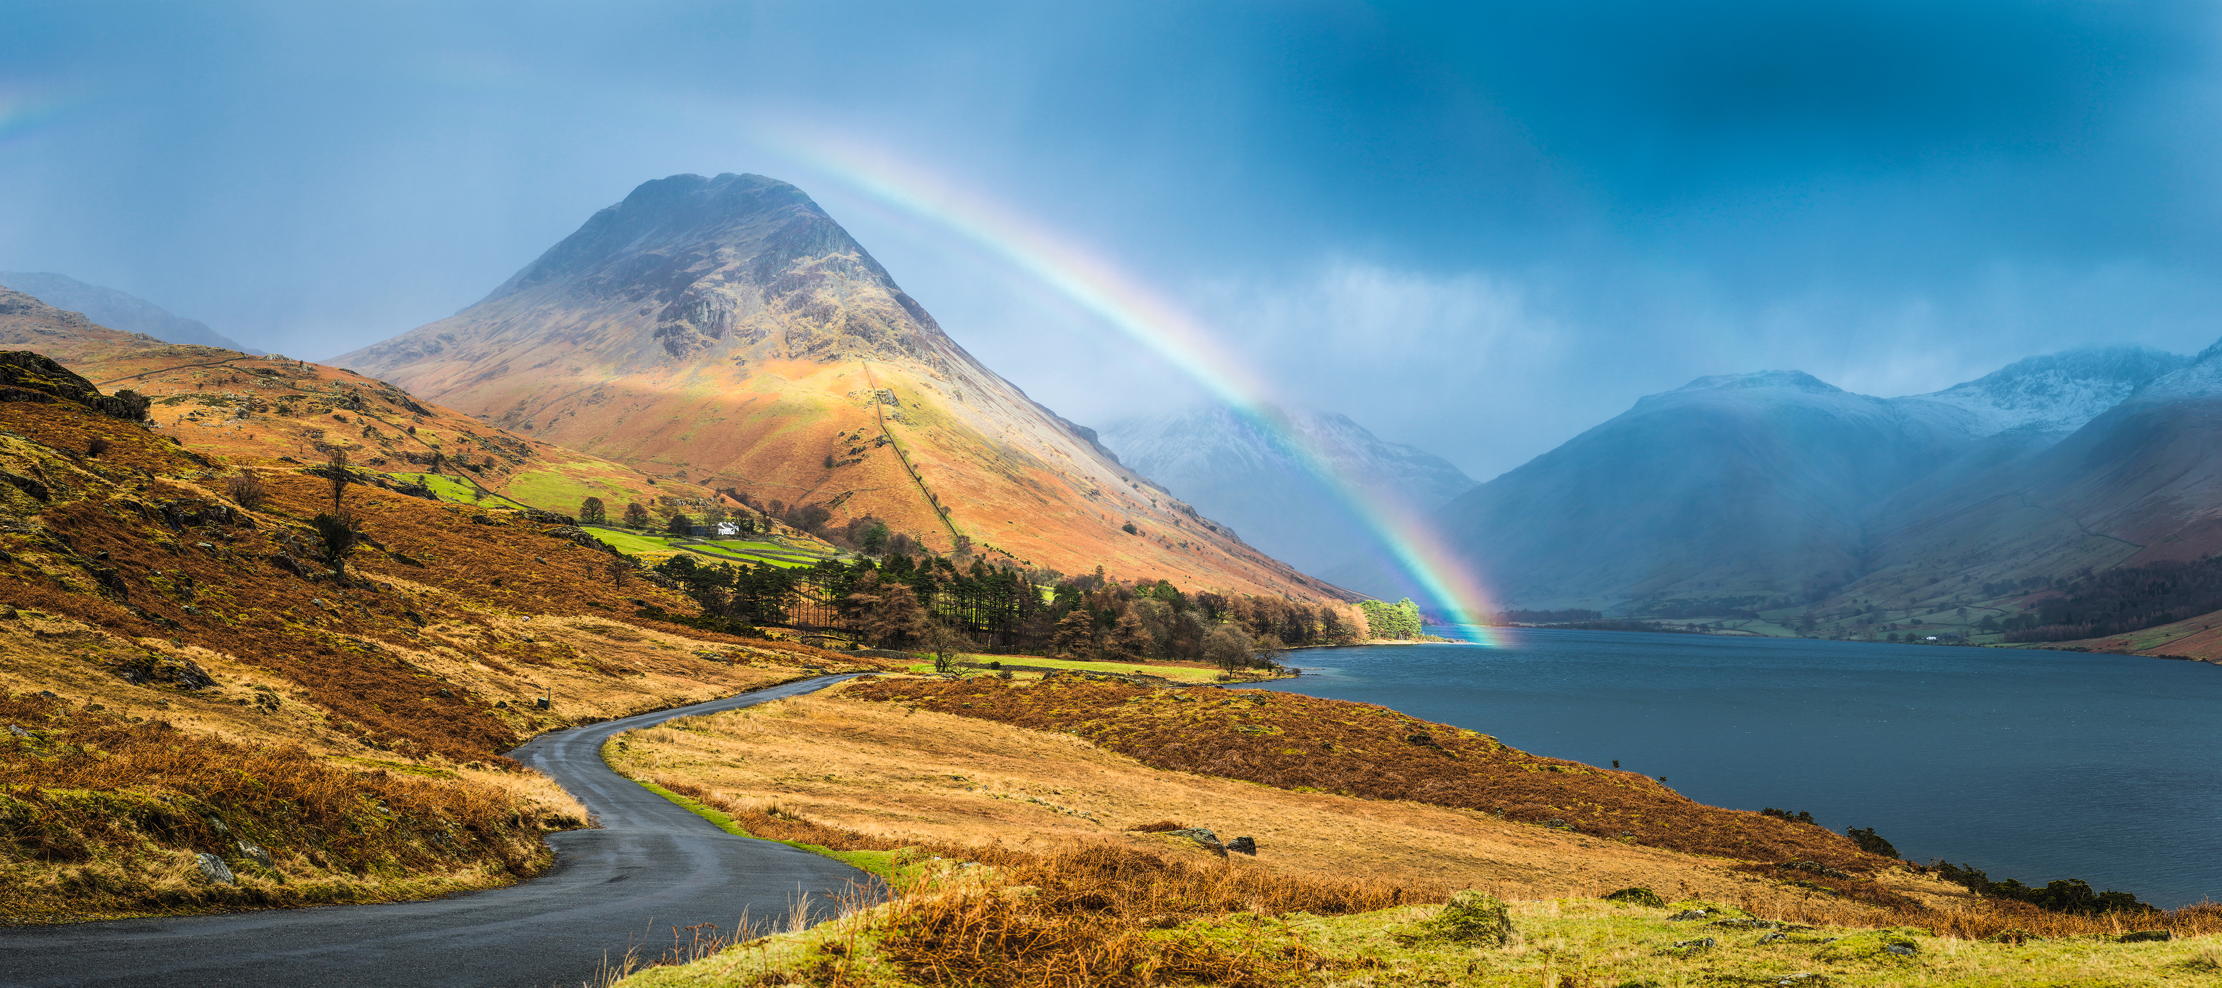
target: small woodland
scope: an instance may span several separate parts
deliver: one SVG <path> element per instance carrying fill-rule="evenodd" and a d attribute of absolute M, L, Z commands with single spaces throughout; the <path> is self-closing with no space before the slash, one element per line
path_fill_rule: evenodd
<path fill-rule="evenodd" d="M 974 560 L 963 566 L 944 556 L 889 551 L 882 558 L 824 562 L 806 569 L 743 565 L 679 555 L 658 563 L 652 571 L 682 587 L 704 610 L 699 620 L 719 630 L 738 631 L 770 624 L 847 631 L 873 647 L 929 652 L 943 659 L 967 652 L 1040 655 L 1087 660 L 1204 659 L 1230 670 L 1268 665 L 1272 651 L 1299 646 L 1355 643 L 1369 637 L 1366 625 L 1346 608 L 1287 600 L 1183 590 L 1166 581 L 1124 582 L 1097 572 L 1038 582 L 1042 575 Z"/>
<path fill-rule="evenodd" d="M 2210 557 L 2188 562 L 2172 561 L 2116 568 L 2082 575 L 2035 602 L 2032 610 L 2002 619 L 1986 618 L 1979 630 L 2001 632 L 2011 642 L 2052 642 L 2107 636 L 2180 621 L 2222 609 L 2222 558 Z"/>

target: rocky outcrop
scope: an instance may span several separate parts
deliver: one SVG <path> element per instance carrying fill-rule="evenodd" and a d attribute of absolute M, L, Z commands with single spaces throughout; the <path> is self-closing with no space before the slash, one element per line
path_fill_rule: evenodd
<path fill-rule="evenodd" d="M 122 390 L 113 395 L 103 395 L 95 385 L 49 358 L 31 351 L 0 351 L 0 402 L 75 403 L 112 417 L 133 421 L 144 421 L 149 407 L 148 399 L 130 390 Z"/>

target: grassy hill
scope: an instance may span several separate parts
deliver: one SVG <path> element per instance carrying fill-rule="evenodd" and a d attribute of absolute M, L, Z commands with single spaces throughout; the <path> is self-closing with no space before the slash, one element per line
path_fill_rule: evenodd
<path fill-rule="evenodd" d="M 639 618 L 645 605 L 683 616 L 695 610 L 687 597 L 640 580 L 612 585 L 607 551 L 564 526 L 354 483 L 343 496 L 364 537 L 340 574 L 321 555 L 311 519 L 331 509 L 331 480 L 285 462 L 234 462 L 155 430 L 79 376 L 32 354 L 0 355 L 0 780 L 0 920 L 23 921 L 411 897 L 512 882 L 546 865 L 542 831 L 581 824 L 579 808 L 540 776 L 525 773 L 499 753 L 544 730 L 737 692 L 842 660 L 803 646 L 732 638 Z M 201 855 L 225 861 L 236 882 L 209 881 Z"/>
<path fill-rule="evenodd" d="M 676 478 L 653 477 L 615 462 L 521 436 L 453 410 L 421 401 L 397 387 L 341 369 L 274 355 L 254 355 L 211 347 L 174 344 L 93 324 L 77 313 L 54 308 L 23 294 L 0 288 L 0 347 L 22 347 L 51 357 L 107 390 L 132 390 L 150 398 L 149 423 L 198 451 L 236 463 L 305 464 L 320 462 L 329 448 L 346 448 L 355 467 L 423 483 L 451 500 L 467 500 L 491 509 L 537 509 L 573 515 L 587 496 L 600 497 L 615 510 L 635 501 L 651 507 L 707 504 L 716 497 L 709 489 Z"/>

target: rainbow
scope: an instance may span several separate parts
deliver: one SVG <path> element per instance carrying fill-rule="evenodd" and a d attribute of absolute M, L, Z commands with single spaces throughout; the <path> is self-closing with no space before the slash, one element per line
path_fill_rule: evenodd
<path fill-rule="evenodd" d="M 1057 292 L 1195 380 L 1236 413 L 1271 437 L 1362 520 L 1436 611 L 1449 618 L 1469 642 L 1492 646 L 1501 644 L 1483 620 L 1490 611 L 1483 588 L 1464 562 L 1445 550 L 1446 541 L 1431 529 L 1419 512 L 1393 495 L 1345 476 L 1288 424 L 1265 381 L 1246 362 L 1224 347 L 1201 321 L 1103 258 L 996 203 L 876 149 L 818 135 L 793 135 L 780 147 L 887 207 L 950 230 Z"/>

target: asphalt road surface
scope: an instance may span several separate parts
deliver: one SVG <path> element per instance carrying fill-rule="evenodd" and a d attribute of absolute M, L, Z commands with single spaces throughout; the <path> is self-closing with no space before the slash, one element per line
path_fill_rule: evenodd
<path fill-rule="evenodd" d="M 732 836 L 609 769 L 598 753 L 609 736 L 683 716 L 734 709 L 814 691 L 849 677 L 829 676 L 763 689 L 739 696 L 550 733 L 510 753 L 560 782 L 592 811 L 601 827 L 550 835 L 558 857 L 549 873 L 516 886 L 427 901 L 0 929 L 0 984 L 15 986 L 109 985 L 434 986 L 577 986 L 634 951 L 646 959 L 660 956 L 673 945 L 674 931 L 709 923 L 730 935 L 744 914 L 757 926 L 782 924 L 802 897 L 815 920 L 830 915 L 838 895 L 877 891 L 869 875 L 833 860 L 780 844 Z"/>

